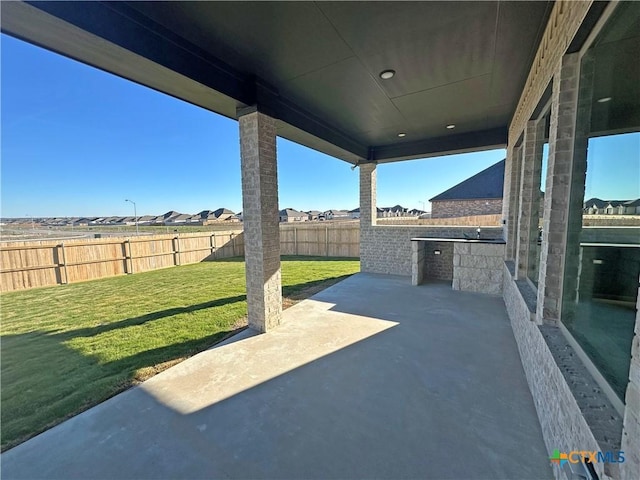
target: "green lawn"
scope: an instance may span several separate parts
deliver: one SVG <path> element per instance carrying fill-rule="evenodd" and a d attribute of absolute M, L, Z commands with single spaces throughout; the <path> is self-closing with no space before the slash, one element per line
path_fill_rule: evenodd
<path fill-rule="evenodd" d="M 4 450 L 106 399 L 140 381 L 212 345 L 246 325 L 244 261 L 237 258 L 172 268 L 75 284 L 1 294 L 1 442 Z M 282 257 L 282 278 L 285 307 L 359 270 L 359 260 L 315 257 Z"/>

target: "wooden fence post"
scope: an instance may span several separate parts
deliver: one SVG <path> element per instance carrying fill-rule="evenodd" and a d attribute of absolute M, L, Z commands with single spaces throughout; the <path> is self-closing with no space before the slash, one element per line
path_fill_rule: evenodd
<path fill-rule="evenodd" d="M 179 236 L 175 236 L 172 241 L 174 252 L 174 265 L 176 266 L 180 266 L 181 264 L 180 251 L 180 247 Z"/>
<path fill-rule="evenodd" d="M 131 242 L 130 238 L 129 238 L 125 240 L 125 264 L 126 266 L 126 261 L 129 260 L 129 265 L 128 272 L 125 273 L 131 274 L 134 273 L 132 251 Z M 128 244 L 128 249 L 127 247 Z"/>
<path fill-rule="evenodd" d="M 60 246 L 61 246 L 62 254 L 62 264 L 64 268 L 65 280 L 64 284 L 69 284 L 68 270 L 67 268 L 66 255 L 64 242 L 62 242 Z"/>
<path fill-rule="evenodd" d="M 297 227 L 294 227 L 294 255 L 298 255 L 298 251 L 297 234 Z"/>
<path fill-rule="evenodd" d="M 232 256 L 236 257 L 236 247 L 235 236 L 233 232 L 230 234 L 232 246 Z"/>
<path fill-rule="evenodd" d="M 328 227 L 329 226 L 325 227 L 325 256 L 329 257 L 329 240 Z"/>

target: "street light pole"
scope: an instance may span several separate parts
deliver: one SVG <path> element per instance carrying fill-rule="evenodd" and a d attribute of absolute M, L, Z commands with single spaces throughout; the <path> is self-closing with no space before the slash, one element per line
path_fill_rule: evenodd
<path fill-rule="evenodd" d="M 129 202 L 133 204 L 134 208 L 134 216 L 136 228 L 136 235 L 139 236 L 139 230 L 137 213 L 136 202 L 133 201 L 128 199 L 125 199 L 126 202 Z"/>

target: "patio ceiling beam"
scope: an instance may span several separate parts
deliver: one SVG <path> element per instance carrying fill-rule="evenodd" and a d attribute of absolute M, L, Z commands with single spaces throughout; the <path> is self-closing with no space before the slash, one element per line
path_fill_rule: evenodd
<path fill-rule="evenodd" d="M 260 79 L 256 79 L 256 104 L 260 111 L 332 144 L 349 152 L 361 158 L 367 158 L 368 152 L 368 147 L 357 141 L 342 131 L 319 118 L 315 115 L 280 95 L 276 88 L 264 82 Z"/>
<path fill-rule="evenodd" d="M 506 126 L 492 129 L 428 139 L 412 142 L 391 144 L 391 145 L 376 146 L 371 148 L 368 160 L 378 162 L 392 161 L 427 157 L 455 153 L 460 153 L 506 147 L 508 130 Z"/>

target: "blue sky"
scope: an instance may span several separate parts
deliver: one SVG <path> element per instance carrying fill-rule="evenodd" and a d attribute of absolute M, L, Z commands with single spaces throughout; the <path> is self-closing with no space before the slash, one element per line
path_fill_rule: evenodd
<path fill-rule="evenodd" d="M 47 216 L 132 215 L 132 206 L 123 200 L 128 197 L 137 202 L 138 214 L 160 214 L 171 209 L 190 214 L 223 206 L 237 212 L 242 209 L 238 131 L 237 122 L 2 34 L 1 40 L 1 141 L 1 215 L 6 217 Z M 350 164 L 278 138 L 278 157 L 280 206 L 306 210 L 358 207 L 358 170 L 352 171 Z M 485 152 L 379 165 L 378 170 L 378 206 L 421 207 L 430 198 L 505 157 L 504 149 Z M 596 147 L 605 153 L 613 147 L 622 153 L 624 176 L 619 169 L 598 168 L 607 179 L 605 183 L 591 182 L 586 186 L 602 197 L 630 198 L 639 196 L 640 168 L 637 161 L 640 150 L 640 133 L 625 141 Z"/>

